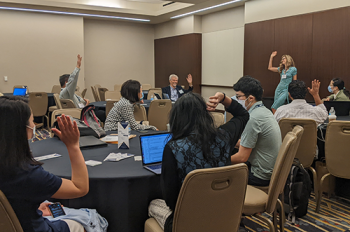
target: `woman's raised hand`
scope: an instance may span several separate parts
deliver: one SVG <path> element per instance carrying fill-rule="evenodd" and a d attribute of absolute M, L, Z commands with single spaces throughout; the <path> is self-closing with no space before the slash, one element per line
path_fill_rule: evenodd
<path fill-rule="evenodd" d="M 55 128 L 51 130 L 61 139 L 61 140 L 67 147 L 72 146 L 78 146 L 79 148 L 79 140 L 80 134 L 79 130 L 75 121 L 74 120 L 72 124 L 70 117 L 63 114 L 62 115 L 62 116 L 57 118 L 57 120 L 60 130 L 59 130 Z"/>
<path fill-rule="evenodd" d="M 275 52 L 272 52 L 271 57 L 275 57 L 277 55 L 277 51 L 273 51 Z"/>

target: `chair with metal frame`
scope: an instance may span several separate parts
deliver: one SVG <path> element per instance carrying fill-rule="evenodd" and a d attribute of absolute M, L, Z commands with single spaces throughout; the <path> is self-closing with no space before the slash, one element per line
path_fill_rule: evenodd
<path fill-rule="evenodd" d="M 159 100 L 153 100 L 150 104 L 148 112 L 148 120 L 150 125 L 154 126 L 158 129 L 162 131 L 166 131 L 167 129 L 167 125 L 169 121 L 169 114 L 172 108 L 172 104 L 171 100 L 167 99 L 163 99 Z"/>
<path fill-rule="evenodd" d="M 46 115 L 48 107 L 48 97 L 47 93 L 43 92 L 33 92 L 29 93 L 29 105 L 32 111 L 34 117 L 42 117 L 42 123 L 38 123 L 37 122 L 36 127 L 39 128 L 44 126 L 44 118 L 46 118 L 47 126 L 48 130 L 49 128 L 49 121 L 47 115 Z"/>

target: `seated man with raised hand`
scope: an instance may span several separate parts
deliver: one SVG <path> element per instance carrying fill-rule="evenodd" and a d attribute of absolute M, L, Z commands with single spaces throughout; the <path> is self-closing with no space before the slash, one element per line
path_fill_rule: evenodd
<path fill-rule="evenodd" d="M 233 87 L 236 92 L 237 101 L 245 108 L 247 109 L 250 115 L 250 118 L 242 134 L 240 142 L 236 143 L 239 145 L 239 151 L 235 154 L 231 156 L 231 163 L 234 164 L 247 162 L 249 173 L 248 184 L 256 186 L 268 186 L 270 181 L 276 159 L 277 158 L 282 141 L 281 134 L 279 126 L 270 110 L 263 105 L 262 100 L 263 89 L 259 81 L 249 76 L 243 76 Z"/>
<path fill-rule="evenodd" d="M 312 88 L 306 88 L 305 82 L 298 80 L 294 80 L 289 84 L 288 88 L 289 96 L 292 100 L 292 102 L 277 109 L 274 116 L 278 122 L 283 118 L 300 118 L 311 119 L 315 120 L 318 125 L 324 122 L 327 118 L 328 114 L 327 110 L 322 101 L 319 95 L 320 82 L 317 80 L 312 80 Z M 316 106 L 312 106 L 306 102 L 305 97 L 308 90 L 313 97 L 315 101 Z"/>
<path fill-rule="evenodd" d="M 178 76 L 174 74 L 171 74 L 169 77 L 169 81 L 170 85 L 166 87 L 163 87 L 162 90 L 163 95 L 166 94 L 167 94 L 172 101 L 175 101 L 183 95 L 188 92 L 193 90 L 192 77 L 191 73 L 190 75 L 189 73 L 188 76 L 186 79 L 189 85 L 189 89 L 187 90 L 183 89 L 181 86 L 177 85 L 178 83 Z"/>
<path fill-rule="evenodd" d="M 75 94 L 75 90 L 77 85 L 80 69 L 82 58 L 79 54 L 77 57 L 77 65 L 73 72 L 70 74 L 65 74 L 59 77 L 59 79 L 61 87 L 60 99 L 68 99 L 72 100 L 76 107 L 79 108 L 83 108 L 87 105 L 89 104 L 89 100 L 81 97 Z"/>

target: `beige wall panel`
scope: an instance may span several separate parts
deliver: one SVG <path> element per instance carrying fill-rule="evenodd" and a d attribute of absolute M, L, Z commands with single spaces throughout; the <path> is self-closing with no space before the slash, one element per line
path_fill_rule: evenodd
<path fill-rule="evenodd" d="M 231 86 L 243 75 L 243 63 L 244 41 L 244 27 L 209 33 L 202 33 L 202 84 L 214 85 Z"/>
<path fill-rule="evenodd" d="M 177 19 L 173 19 L 167 22 L 155 25 L 155 39 L 163 38 L 181 35 L 193 33 L 195 33 L 194 18 L 195 16 L 191 15 L 193 16 L 189 16 Z"/>
<path fill-rule="evenodd" d="M 327 10 L 332 9 L 343 7 L 350 6 L 350 0 L 287 0 L 283 1 L 279 0 L 253 0 L 245 2 L 245 23 L 249 23 L 267 20 L 308 13 Z"/>
<path fill-rule="evenodd" d="M 244 6 L 240 6 L 240 7 L 233 8 L 213 13 L 205 15 L 202 16 L 202 32 L 205 33 L 231 29 L 244 26 Z"/>
<path fill-rule="evenodd" d="M 0 29 L 1 33 L 0 40 L 0 92 L 13 92 L 13 85 L 27 85 L 31 92 L 38 91 L 51 92 L 52 86 L 59 84 L 59 76 L 63 74 L 72 72 L 76 64 L 76 57 L 78 53 L 84 57 L 83 22 L 82 17 L 31 13 L 0 10 Z M 84 58 L 78 84 L 82 88 L 84 88 Z M 8 82 L 4 82 L 4 76 L 8 76 Z"/>
<path fill-rule="evenodd" d="M 99 84 L 103 87 L 113 90 L 115 84 L 121 84 L 127 80 L 132 79 L 138 80 L 142 83 L 148 83 L 154 86 L 154 29 L 152 25 L 139 24 L 135 23 L 117 22 L 98 20 L 84 20 L 84 26 L 85 48 L 86 60 L 85 58 L 86 85 L 88 89 L 88 98 L 93 100 L 91 89 L 91 85 Z"/>

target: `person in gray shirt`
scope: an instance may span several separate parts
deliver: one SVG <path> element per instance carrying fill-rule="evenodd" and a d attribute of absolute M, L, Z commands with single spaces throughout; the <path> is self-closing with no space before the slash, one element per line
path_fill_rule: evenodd
<path fill-rule="evenodd" d="M 268 186 L 274 168 L 275 162 L 279 152 L 280 147 L 282 143 L 280 128 L 271 111 L 263 105 L 262 100 L 263 89 L 259 81 L 249 76 L 243 76 L 233 87 L 236 92 L 236 96 L 239 103 L 249 111 L 250 118 L 242 134 L 241 139 L 236 145 L 239 146 L 239 151 L 235 154 L 231 156 L 231 163 L 234 164 L 246 162 L 249 169 L 249 173 L 248 184 L 256 186 Z"/>
<path fill-rule="evenodd" d="M 70 74 L 65 74 L 59 77 L 60 84 L 61 86 L 60 99 L 71 99 L 77 108 L 82 108 L 89 104 L 90 103 L 88 99 L 85 99 L 75 94 L 75 90 L 77 85 L 80 69 L 82 58 L 79 54 L 77 57 L 77 65 L 73 72 Z"/>

